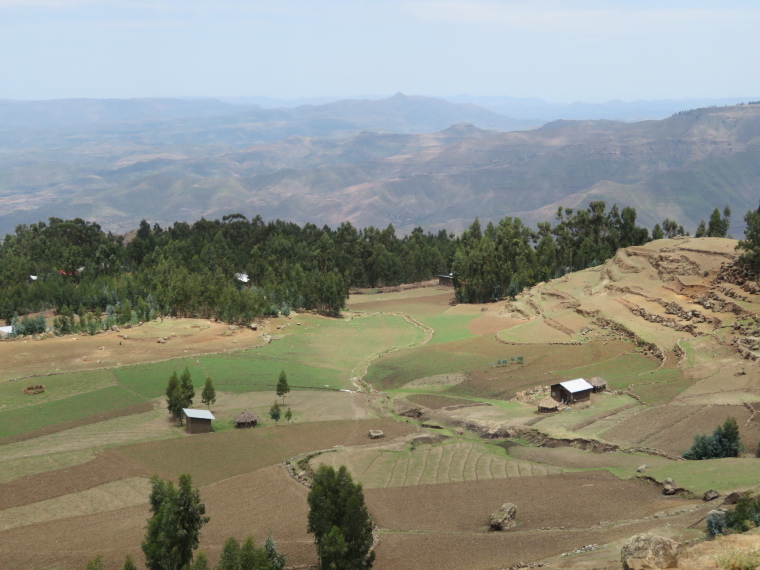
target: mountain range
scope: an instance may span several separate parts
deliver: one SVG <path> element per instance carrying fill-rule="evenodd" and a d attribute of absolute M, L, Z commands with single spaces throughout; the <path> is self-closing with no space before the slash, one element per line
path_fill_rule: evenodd
<path fill-rule="evenodd" d="M 399 95 L 383 100 L 356 100 L 278 109 L 210 101 L 177 100 L 0 102 L 0 235 L 12 231 L 16 224 L 54 217 L 84 217 L 116 232 L 129 231 L 143 218 L 162 225 L 233 213 L 336 226 L 347 219 L 359 227 L 392 225 L 404 233 L 419 225 L 428 230 L 460 231 L 478 217 L 483 221 L 518 215 L 528 224 L 551 219 L 558 207 L 583 207 L 594 199 L 637 208 L 640 223 L 651 226 L 669 216 L 691 230 L 716 207 L 730 205 L 734 212 L 730 231 L 740 237 L 743 212 L 757 206 L 760 177 L 760 105 L 752 104 L 683 111 L 665 119 L 629 123 L 606 120 L 559 120 L 541 126 L 509 118 L 475 105 Z"/>

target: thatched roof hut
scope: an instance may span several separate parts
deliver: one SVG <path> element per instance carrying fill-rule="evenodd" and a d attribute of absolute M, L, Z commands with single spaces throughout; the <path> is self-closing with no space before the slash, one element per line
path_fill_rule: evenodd
<path fill-rule="evenodd" d="M 259 421 L 259 417 L 257 415 L 250 412 L 247 409 L 235 416 L 234 420 L 236 428 L 249 428 L 256 427 Z"/>
<path fill-rule="evenodd" d="M 607 388 L 607 381 L 603 378 L 599 376 L 595 376 L 587 381 L 594 387 L 594 392 L 596 393 L 605 391 Z"/>
<path fill-rule="evenodd" d="M 559 403 L 555 399 L 550 396 L 546 396 L 537 403 L 539 413 L 549 413 L 558 411 L 559 407 Z"/>

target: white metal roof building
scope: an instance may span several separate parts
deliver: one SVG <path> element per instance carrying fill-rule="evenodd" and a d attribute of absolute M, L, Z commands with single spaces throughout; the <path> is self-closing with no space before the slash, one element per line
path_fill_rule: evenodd
<path fill-rule="evenodd" d="M 556 400 L 567 404 L 590 399 L 590 394 L 594 391 L 594 387 L 584 379 L 578 378 L 579 379 L 570 380 L 551 385 L 551 396 Z"/>
<path fill-rule="evenodd" d="M 208 433 L 212 431 L 211 420 L 215 419 L 212 413 L 208 410 L 187 409 L 183 407 L 183 412 L 186 418 L 186 431 L 191 434 L 202 433 Z"/>
<path fill-rule="evenodd" d="M 216 420 L 212 413 L 208 410 L 188 409 L 183 408 L 183 411 L 187 417 L 192 418 L 212 420 Z"/>

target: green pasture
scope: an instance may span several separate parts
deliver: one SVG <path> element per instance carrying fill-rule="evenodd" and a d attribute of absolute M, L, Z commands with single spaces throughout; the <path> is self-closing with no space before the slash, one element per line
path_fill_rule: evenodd
<path fill-rule="evenodd" d="M 427 345 L 413 349 L 391 353 L 383 356 L 373 362 L 365 379 L 380 389 L 398 388 L 413 380 L 435 375 L 463 371 L 478 367 L 488 366 L 493 358 L 472 352 L 460 340 L 442 345 Z"/>
<path fill-rule="evenodd" d="M 326 464 L 337 468 L 344 464 L 355 478 L 368 488 L 394 487 L 532 476 L 539 476 L 564 472 L 562 468 L 513 459 L 506 454 L 503 448 L 489 444 L 454 441 L 441 444 L 416 446 L 401 451 L 389 450 L 348 450 L 322 454 L 312 460 L 312 466 Z"/>
<path fill-rule="evenodd" d="M 77 450 L 79 451 L 53 453 L 9 460 L 0 462 L 0 483 L 7 482 L 20 477 L 66 468 L 89 462 L 95 458 L 95 454 L 93 450 Z"/>
<path fill-rule="evenodd" d="M 113 373 L 122 386 L 146 398 L 155 398 L 165 395 L 168 381 L 172 373 L 176 371 L 180 376 L 186 367 L 190 372 L 193 385 L 197 392 L 202 388 L 207 374 L 198 364 L 195 359 L 184 358 L 154 363 L 126 366 L 113 369 Z"/>
<path fill-rule="evenodd" d="M 754 488 L 760 485 L 760 460 L 753 458 L 725 458 L 694 461 L 680 461 L 661 466 L 655 467 L 647 471 L 648 475 L 660 481 L 670 477 L 679 485 L 696 494 L 702 494 L 711 489 L 723 492 Z"/>
<path fill-rule="evenodd" d="M 117 409 L 143 402 L 145 399 L 119 386 L 110 386 L 102 389 L 76 395 L 62 399 L 16 409 L 0 412 L 0 438 L 11 436 L 54 425 L 63 422 L 83 419 L 100 413 Z"/>
<path fill-rule="evenodd" d="M 422 340 L 424 333 L 398 316 L 379 315 L 348 320 L 320 320 L 317 325 L 275 341 L 261 348 L 232 353 L 207 356 L 198 359 L 218 388 L 232 392 L 243 392 L 261 390 L 273 390 L 276 385 L 280 371 L 285 370 L 290 388 L 351 388 L 351 375 L 359 372 L 360 365 L 374 354 L 399 346 L 411 345 Z"/>
<path fill-rule="evenodd" d="M 87 392 L 98 390 L 116 384 L 116 379 L 110 370 L 99 370 L 90 372 L 79 372 L 53 375 L 37 378 L 26 378 L 20 380 L 0 383 L 0 413 L 8 410 L 36 405 L 66 398 Z M 38 394 L 23 394 L 23 388 L 36 384 L 42 384 L 45 388 L 45 392 Z"/>
<path fill-rule="evenodd" d="M 596 376 L 600 376 L 606 379 L 611 390 L 626 389 L 630 383 L 647 382 L 661 378 L 647 373 L 655 371 L 659 367 L 659 362 L 651 358 L 646 357 L 638 353 L 628 353 L 615 358 L 578 367 L 557 371 L 552 374 L 561 378 L 590 378 Z"/>
<path fill-rule="evenodd" d="M 432 328 L 435 331 L 429 344 L 440 344 L 469 338 L 473 336 L 468 327 L 471 322 L 480 315 L 441 314 L 441 315 L 418 317 L 420 322 Z"/>

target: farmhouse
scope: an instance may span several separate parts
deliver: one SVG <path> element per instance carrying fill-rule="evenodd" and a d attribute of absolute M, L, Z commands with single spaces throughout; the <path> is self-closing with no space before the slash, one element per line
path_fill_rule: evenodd
<path fill-rule="evenodd" d="M 594 387 L 594 393 L 604 392 L 607 388 L 607 381 L 603 378 L 599 376 L 595 376 L 587 381 Z"/>
<path fill-rule="evenodd" d="M 183 412 L 185 416 L 186 424 L 186 432 L 191 434 L 206 433 L 211 432 L 211 420 L 216 419 L 211 412 L 207 410 L 200 410 L 183 408 Z"/>
<path fill-rule="evenodd" d="M 594 391 L 594 387 L 584 379 L 580 378 L 551 385 L 551 397 L 558 401 L 569 404 L 577 402 L 589 400 L 590 394 Z"/>
<path fill-rule="evenodd" d="M 259 417 L 257 415 L 250 412 L 247 409 L 235 416 L 234 420 L 236 428 L 251 428 L 256 427 L 259 421 Z"/>
<path fill-rule="evenodd" d="M 452 274 L 444 275 L 438 275 L 438 285 L 440 286 L 453 287 L 453 272 Z"/>

